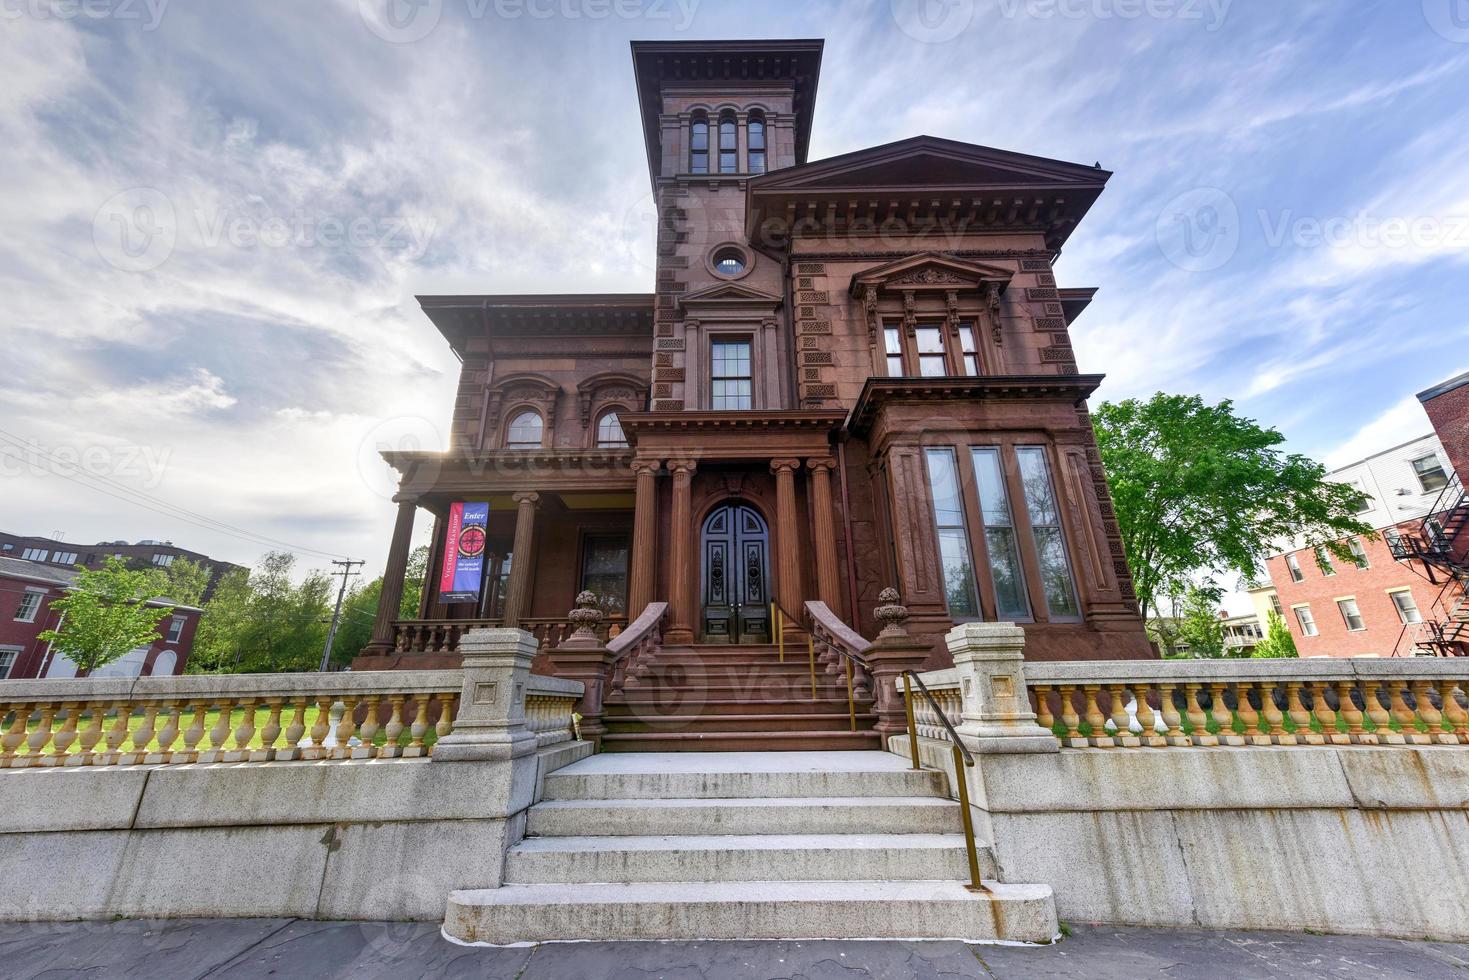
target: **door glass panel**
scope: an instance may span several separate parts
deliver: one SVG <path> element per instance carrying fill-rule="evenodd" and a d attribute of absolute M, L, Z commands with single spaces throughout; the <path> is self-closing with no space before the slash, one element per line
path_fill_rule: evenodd
<path fill-rule="evenodd" d="M 1031 618 L 1014 525 L 1000 463 L 999 450 L 992 448 L 974 448 L 971 452 L 975 469 L 991 575 L 995 589 L 998 615 L 1005 619 L 1026 620 Z"/>

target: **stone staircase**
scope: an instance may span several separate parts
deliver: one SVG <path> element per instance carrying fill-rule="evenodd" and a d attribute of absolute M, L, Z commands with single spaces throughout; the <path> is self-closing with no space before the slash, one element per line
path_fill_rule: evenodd
<path fill-rule="evenodd" d="M 941 773 L 910 771 L 899 757 L 881 752 L 706 753 L 597 755 L 547 776 L 544 800 L 527 811 L 526 837 L 508 851 L 504 886 L 450 894 L 445 933 L 462 941 L 498 944 L 559 940 L 879 938 L 945 938 L 1050 941 L 1058 931 L 1051 891 L 1047 885 L 997 884 L 992 849 L 982 845 L 981 869 L 990 893 L 971 892 L 958 804 L 947 798 Z"/>
<path fill-rule="evenodd" d="M 857 696 L 857 730 L 852 732 L 844 675 L 832 677 L 818 664 L 816 698 L 812 699 L 809 655 L 803 644 L 787 648 L 783 663 L 776 645 L 707 645 L 665 646 L 652 661 L 641 665 L 628 678 L 622 691 L 605 698 L 603 720 L 607 730 L 601 745 L 604 752 L 835 750 L 871 750 L 880 748 L 870 697 Z"/>

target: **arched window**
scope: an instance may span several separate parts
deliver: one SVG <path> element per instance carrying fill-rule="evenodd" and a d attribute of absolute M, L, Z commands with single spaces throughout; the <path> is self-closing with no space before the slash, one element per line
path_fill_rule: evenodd
<path fill-rule="evenodd" d="M 539 413 L 528 409 L 515 415 L 507 428 L 506 447 L 515 449 L 538 448 L 542 447 L 544 424 Z"/>
<path fill-rule="evenodd" d="M 763 115 L 757 111 L 750 114 L 747 126 L 747 137 L 748 171 L 753 174 L 758 174 L 766 172 L 766 135 Z"/>
<path fill-rule="evenodd" d="M 626 447 L 628 443 L 616 410 L 612 410 L 602 415 L 597 424 L 597 448 L 617 448 Z"/>
<path fill-rule="evenodd" d="M 719 126 L 719 173 L 724 174 L 732 174 L 738 172 L 737 155 L 737 124 L 733 113 L 727 112 L 720 117 Z"/>
<path fill-rule="evenodd" d="M 690 158 L 690 172 L 696 174 L 709 174 L 709 124 L 707 116 L 702 111 L 694 114 L 691 125 Z"/>

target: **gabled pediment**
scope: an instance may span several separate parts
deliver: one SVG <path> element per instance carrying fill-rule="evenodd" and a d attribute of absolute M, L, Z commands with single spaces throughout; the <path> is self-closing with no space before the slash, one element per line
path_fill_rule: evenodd
<path fill-rule="evenodd" d="M 708 308 L 713 309 L 747 308 L 754 311 L 767 311 L 781 304 L 782 296 L 739 282 L 720 282 L 683 295 L 679 305 L 686 309 Z"/>
<path fill-rule="evenodd" d="M 860 296 L 866 289 L 914 290 L 960 290 L 979 289 L 993 284 L 1001 293 L 1014 275 L 1011 270 L 931 252 L 914 255 L 855 274 L 851 281 L 851 295 Z"/>

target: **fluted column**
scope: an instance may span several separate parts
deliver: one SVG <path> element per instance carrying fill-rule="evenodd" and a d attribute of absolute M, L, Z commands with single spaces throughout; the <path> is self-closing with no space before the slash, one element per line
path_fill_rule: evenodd
<path fill-rule="evenodd" d="M 635 509 L 627 609 L 629 621 L 635 619 L 654 598 L 656 575 L 657 471 L 660 463 L 653 461 L 634 461 L 633 468 L 636 474 Z"/>
<path fill-rule="evenodd" d="M 665 636 L 665 642 L 671 644 L 684 644 L 694 642 L 693 625 L 695 621 L 693 583 L 699 579 L 692 562 L 691 538 L 693 534 L 691 508 L 691 485 L 696 466 L 690 462 L 670 462 L 669 467 L 672 474 L 672 507 L 670 533 L 672 540 L 669 574 L 672 612 L 670 626 Z"/>
<path fill-rule="evenodd" d="M 798 519 L 795 490 L 795 473 L 801 464 L 799 459 L 773 459 L 770 465 L 776 476 L 777 565 L 778 569 L 776 587 L 778 601 L 789 617 L 801 617 L 802 592 L 798 537 Z"/>
<path fill-rule="evenodd" d="M 512 566 L 507 591 L 503 621 L 505 627 L 516 627 L 523 616 L 533 570 L 534 527 L 539 494 L 535 492 L 520 492 L 512 496 L 517 505 L 517 513 L 512 552 Z"/>
<path fill-rule="evenodd" d="M 831 472 L 835 466 L 835 461 L 829 457 L 806 460 L 811 474 L 810 496 L 813 519 L 814 561 L 817 578 L 818 598 L 840 617 L 841 613 L 840 581 L 838 573 L 838 557 L 834 522 Z"/>
<path fill-rule="evenodd" d="M 393 623 L 399 616 L 417 506 L 417 495 L 399 494 L 393 498 L 399 505 L 383 578 L 383 582 L 371 642 L 363 649 L 363 654 L 386 654 L 394 649 Z"/>

